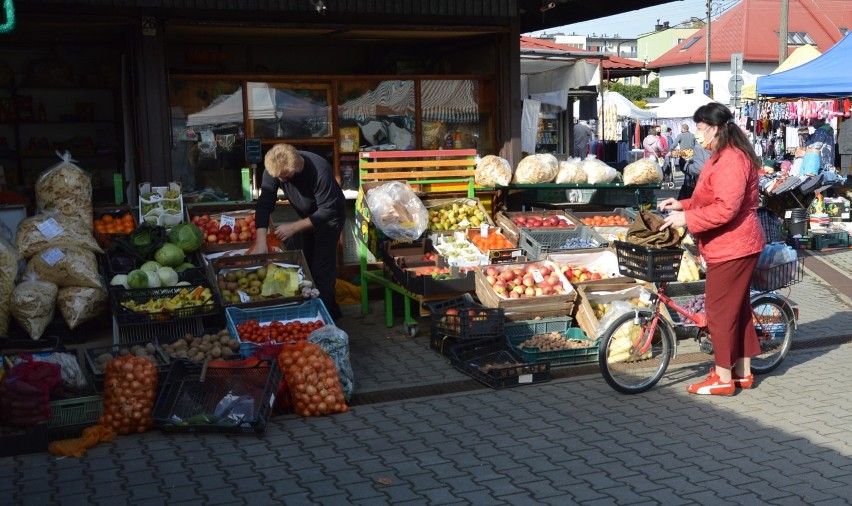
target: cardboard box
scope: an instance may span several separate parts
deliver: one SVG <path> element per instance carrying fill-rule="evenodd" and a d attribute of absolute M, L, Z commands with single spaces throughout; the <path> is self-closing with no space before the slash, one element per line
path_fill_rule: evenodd
<path fill-rule="evenodd" d="M 254 271 L 271 263 L 295 265 L 300 267 L 303 275 L 302 279 L 309 281 L 313 286 L 313 280 L 303 252 L 300 250 L 279 253 L 217 258 L 208 264 L 208 277 L 218 292 L 224 307 L 256 308 L 299 302 L 304 302 L 309 299 L 299 292 L 294 296 L 281 296 L 258 300 L 249 300 L 248 295 L 244 291 L 240 296 L 242 302 L 236 303 L 226 301 L 222 296 L 222 290 L 219 285 L 218 275 L 223 272 L 227 272 L 239 269 L 243 269 L 247 271 Z"/>
<path fill-rule="evenodd" d="M 508 319 L 515 321 L 521 319 L 531 319 L 537 316 L 570 316 L 573 312 L 578 293 L 574 288 L 560 272 L 557 265 L 551 261 L 544 260 L 542 261 L 528 262 L 495 266 L 500 271 L 517 268 L 524 269 L 531 265 L 546 265 L 551 269 L 558 273 L 562 285 L 567 291 L 560 294 L 523 298 L 505 298 L 498 296 L 487 280 L 484 271 L 487 267 L 481 267 L 476 270 L 476 295 L 484 306 L 504 309 Z"/>
<path fill-rule="evenodd" d="M 578 294 L 577 310 L 575 316 L 577 323 L 587 336 L 593 339 L 597 337 L 600 323 L 592 306 L 593 302 L 607 303 L 616 300 L 626 300 L 639 297 L 643 289 L 656 293 L 656 288 L 653 284 L 642 281 L 626 282 L 581 285 L 577 288 Z M 672 321 L 665 306 L 661 311 L 666 319 Z"/>
<path fill-rule="evenodd" d="M 491 249 L 487 251 L 483 251 L 477 247 L 488 259 L 488 263 L 494 264 L 499 263 L 512 263 L 518 261 L 518 257 L 522 256 L 522 250 L 518 247 L 495 249 Z M 500 228 L 496 227 L 487 226 L 474 229 L 467 229 L 466 236 L 472 243 L 474 238 L 480 236 L 483 228 L 487 230 L 487 236 L 494 234 L 504 237 L 511 244 L 511 240 L 500 232 Z"/>
<path fill-rule="evenodd" d="M 850 213 L 850 201 L 843 197 L 824 197 L 825 212 L 829 215 L 830 218 L 839 218 L 840 220 L 845 222 L 852 221 L 852 213 Z"/>
<path fill-rule="evenodd" d="M 219 222 L 220 227 L 228 223 L 232 226 L 237 220 L 244 219 L 255 214 L 255 210 L 251 207 L 247 207 L 247 204 L 195 204 L 186 206 L 186 221 L 191 222 L 194 217 L 208 215 L 211 220 L 215 220 Z M 245 241 L 231 242 L 224 244 L 210 243 L 205 240 L 200 250 L 204 253 L 210 253 L 250 248 L 255 242 L 251 240 Z"/>
<path fill-rule="evenodd" d="M 494 222 L 491 217 L 478 198 L 465 198 L 421 199 L 427 210 L 434 210 L 450 206 L 455 203 L 462 205 L 468 205 L 474 203 L 483 216 L 486 224 L 490 226 L 494 226 Z M 430 222 L 430 227 L 428 231 L 429 235 L 438 234 L 452 234 L 455 230 L 433 230 Z M 479 225 L 470 224 L 467 226 L 463 226 L 456 230 L 465 230 L 471 228 L 479 228 Z"/>
<path fill-rule="evenodd" d="M 472 292 L 475 288 L 475 275 L 473 271 L 455 266 L 449 266 L 442 255 L 436 255 L 435 260 L 423 260 L 423 255 L 431 251 L 430 243 L 427 238 L 418 245 L 387 245 L 382 252 L 382 260 L 389 269 L 394 279 L 402 286 L 410 292 L 421 295 L 430 295 Z M 433 277 L 429 271 L 440 268 L 449 270 L 445 276 Z"/>
<path fill-rule="evenodd" d="M 600 273 L 604 278 L 597 280 L 577 281 L 566 275 L 570 282 L 575 286 L 583 284 L 607 284 L 616 283 L 633 282 L 633 278 L 629 278 L 621 275 L 619 271 L 617 255 L 611 249 L 605 248 L 600 248 L 591 250 L 584 250 L 576 252 L 566 252 L 550 253 L 545 258 L 553 261 L 561 267 L 566 266 L 585 266 L 589 271 Z"/>

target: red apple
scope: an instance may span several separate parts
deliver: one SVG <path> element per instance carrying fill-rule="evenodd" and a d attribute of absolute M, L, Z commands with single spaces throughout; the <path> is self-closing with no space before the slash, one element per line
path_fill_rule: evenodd
<path fill-rule="evenodd" d="M 507 269 L 501 273 L 501 278 L 505 281 L 512 281 L 516 277 L 516 273 L 514 271 L 510 270 Z"/>

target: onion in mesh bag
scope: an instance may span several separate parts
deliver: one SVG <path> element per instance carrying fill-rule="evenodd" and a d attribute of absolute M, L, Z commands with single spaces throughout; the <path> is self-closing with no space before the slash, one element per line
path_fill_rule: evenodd
<path fill-rule="evenodd" d="M 662 182 L 662 171 L 658 163 L 654 160 L 650 158 L 644 158 L 627 165 L 624 169 L 623 174 L 624 184 L 629 185 L 648 184 Z"/>
<path fill-rule="evenodd" d="M 16 237 L 16 246 L 21 257 L 28 259 L 37 253 L 51 247 L 77 246 L 96 253 L 103 253 L 92 234 L 91 229 L 77 218 L 65 215 L 56 211 L 48 211 L 22 220 L 18 225 Z"/>
<path fill-rule="evenodd" d="M 55 284 L 40 280 L 32 273 L 13 290 L 11 298 L 11 313 L 22 328 L 35 340 L 40 339 L 45 330 L 54 318 L 58 288 Z"/>
<path fill-rule="evenodd" d="M 519 163 L 514 173 L 513 183 L 523 184 L 548 183 L 555 179 L 559 169 L 559 163 L 555 156 L 551 154 L 535 154 L 523 158 Z"/>
<path fill-rule="evenodd" d="M 56 304 L 65 321 L 70 329 L 74 329 L 81 324 L 105 313 L 108 307 L 107 300 L 107 291 L 100 287 L 96 288 L 86 287 L 65 287 L 58 290 Z"/>
<path fill-rule="evenodd" d="M 587 182 L 587 176 L 580 166 L 581 160 L 577 158 L 573 158 L 559 163 L 559 170 L 557 174 L 555 182 L 558 184 L 581 184 Z"/>
<path fill-rule="evenodd" d="M 507 185 L 511 182 L 512 174 L 511 164 L 506 159 L 493 155 L 487 155 L 477 163 L 475 171 L 475 183 L 482 186 L 494 186 L 499 185 L 503 186 Z"/>
<path fill-rule="evenodd" d="M 82 286 L 96 288 L 102 287 L 98 271 L 97 260 L 93 252 L 74 246 L 58 247 L 49 248 L 32 256 L 26 268 L 24 273 L 35 272 L 41 280 L 52 282 L 60 287 L 73 286 Z"/>
<path fill-rule="evenodd" d="M 61 155 L 57 152 L 62 161 L 44 171 L 40 174 L 35 186 L 36 200 L 39 211 L 56 210 L 66 215 L 78 218 L 91 229 L 93 212 L 92 205 L 92 185 L 90 175 L 73 163 L 70 153 L 66 152 Z"/>

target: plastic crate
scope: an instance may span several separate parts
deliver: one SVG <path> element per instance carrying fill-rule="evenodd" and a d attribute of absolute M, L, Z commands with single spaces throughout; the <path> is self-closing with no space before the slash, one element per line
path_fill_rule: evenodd
<path fill-rule="evenodd" d="M 166 322 L 174 320 L 218 313 L 221 309 L 217 293 L 206 278 L 190 286 L 180 286 L 142 289 L 125 289 L 121 287 L 110 287 L 110 296 L 114 316 L 119 325 L 130 325 Z M 191 290 L 198 286 L 210 289 L 212 298 L 202 305 L 183 307 L 171 311 L 153 312 L 137 312 L 123 306 L 122 302 L 132 301 L 142 305 L 152 299 L 171 298 L 177 295 L 184 289 Z"/>
<path fill-rule="evenodd" d="M 58 440 L 79 437 L 83 429 L 95 424 L 103 411 L 103 396 L 99 395 L 88 396 L 50 402 L 51 415 L 47 423 L 50 440 Z"/>
<path fill-rule="evenodd" d="M 158 372 L 158 379 L 160 382 L 164 381 L 169 369 L 170 363 L 170 358 L 162 350 L 156 337 L 148 339 L 144 339 L 133 342 L 103 346 L 91 347 L 84 349 L 85 360 L 95 387 L 96 391 L 102 392 L 104 379 L 106 375 L 104 369 L 96 365 L 96 358 L 102 354 L 107 353 L 115 357 L 121 354 L 124 349 L 128 354 L 133 346 L 139 345 L 144 347 L 149 343 L 155 347 L 154 355 L 159 363 L 155 364 Z"/>
<path fill-rule="evenodd" d="M 801 282 L 804 274 L 804 257 L 799 257 L 794 261 L 767 268 L 756 268 L 752 276 L 751 289 L 758 291 L 771 291 L 776 290 Z"/>
<path fill-rule="evenodd" d="M 533 332 L 511 336 L 507 335 L 507 339 L 513 350 L 524 361 L 533 363 L 546 362 L 553 366 L 583 364 L 597 362 L 600 343 L 600 339 L 589 339 L 581 328 L 573 327 L 545 332 Z M 557 332 L 567 340 L 581 340 L 589 343 L 586 347 L 557 350 L 544 350 L 530 347 L 520 348 L 519 345 L 536 334 Z"/>
<path fill-rule="evenodd" d="M 651 248 L 621 241 L 614 241 L 620 271 L 623 275 L 651 282 L 657 282 L 676 281 L 684 250 L 679 248 Z"/>
<path fill-rule="evenodd" d="M 172 363 L 168 376 L 157 399 L 151 417 L 163 430 L 172 432 L 256 434 L 264 434 L 275 400 L 275 394 L 283 377 L 276 361 L 264 361 L 253 367 L 207 367 L 202 379 L 203 366 L 180 360 Z M 237 419 L 216 418 L 221 407 L 226 403 L 229 395 L 250 401 L 243 411 L 243 415 Z"/>
<path fill-rule="evenodd" d="M 606 240 L 589 227 L 581 226 L 573 230 L 546 230 L 522 228 L 520 234 L 519 245 L 527 259 L 532 261 L 544 259 L 548 253 L 594 248 L 606 247 L 608 244 Z M 565 242 L 572 239 L 581 239 L 593 243 L 589 248 L 564 248 Z"/>
<path fill-rule="evenodd" d="M 850 240 L 849 233 L 844 230 L 833 232 L 824 232 L 812 231 L 808 233 L 812 241 L 812 246 L 814 250 L 820 250 L 836 248 L 844 248 L 850 246 Z"/>
<path fill-rule="evenodd" d="M 431 313 L 431 336 L 447 336 L 462 339 L 478 339 L 501 336 L 504 331 L 505 310 L 498 308 L 488 308 L 475 302 L 470 294 L 465 294 L 447 301 L 423 303 Z"/>
<path fill-rule="evenodd" d="M 446 357 L 452 356 L 454 348 L 460 345 L 475 342 L 482 344 L 493 343 L 502 339 L 502 337 L 494 337 L 478 339 L 461 339 L 444 335 L 437 333 L 431 333 L 429 343 L 430 349 Z"/>
<path fill-rule="evenodd" d="M 113 322 L 113 334 L 119 343 L 123 343 L 136 342 L 156 338 L 161 342 L 167 342 L 164 337 L 175 338 L 180 337 L 188 333 L 195 335 L 200 335 L 204 329 L 204 322 L 202 317 L 195 317 L 180 320 L 161 322 L 154 325 L 141 325 L 119 326 L 114 317 Z"/>
<path fill-rule="evenodd" d="M 472 341 L 457 346 L 452 349 L 450 359 L 452 364 L 455 368 L 491 388 L 498 389 L 528 384 L 539 383 L 550 380 L 550 364 L 546 362 L 536 363 L 523 362 L 508 346 L 504 341 L 488 342 Z"/>
<path fill-rule="evenodd" d="M 256 320 L 262 325 L 275 321 L 308 320 L 321 320 L 324 325 L 334 325 L 334 321 L 330 316 L 321 299 L 316 298 L 297 305 L 275 306 L 269 307 L 245 309 L 231 306 L 225 309 L 227 328 L 231 335 L 240 341 L 240 354 L 244 357 L 251 356 L 260 345 L 255 343 L 243 342 L 240 338 L 237 330 L 237 326 L 250 320 Z"/>

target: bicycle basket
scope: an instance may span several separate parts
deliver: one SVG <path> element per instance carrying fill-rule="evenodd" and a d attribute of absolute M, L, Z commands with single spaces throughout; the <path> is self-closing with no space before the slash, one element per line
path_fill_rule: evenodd
<path fill-rule="evenodd" d="M 657 282 L 676 281 L 684 250 L 680 248 L 652 248 L 640 245 L 619 241 L 614 241 L 620 272 L 626 276 L 651 282 Z"/>
<path fill-rule="evenodd" d="M 801 282 L 804 274 L 804 257 L 799 257 L 795 260 L 782 264 L 764 268 L 756 268 L 752 275 L 751 288 L 757 291 L 774 291 Z"/>

